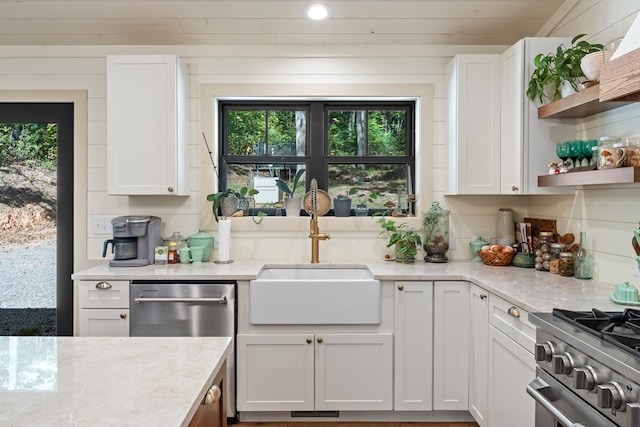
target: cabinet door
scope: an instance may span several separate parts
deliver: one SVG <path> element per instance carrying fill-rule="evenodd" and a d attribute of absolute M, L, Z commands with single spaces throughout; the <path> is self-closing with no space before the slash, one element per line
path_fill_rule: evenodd
<path fill-rule="evenodd" d="M 290 411 L 297 410 L 308 411 L 314 409 L 314 334 L 266 334 L 237 335 L 237 410 L 242 411 Z"/>
<path fill-rule="evenodd" d="M 317 334 L 315 338 L 315 410 L 392 410 L 393 387 L 392 383 L 393 371 L 393 340 L 391 332 L 381 334 Z"/>
<path fill-rule="evenodd" d="M 122 336 L 129 337 L 129 309 L 79 309 L 79 336 L 112 337 Z"/>
<path fill-rule="evenodd" d="M 396 282 L 395 296 L 394 357 L 394 411 L 427 411 L 432 409 L 433 359 L 432 341 L 433 337 L 433 282 Z"/>
<path fill-rule="evenodd" d="M 468 404 L 469 333 L 469 283 L 460 281 L 434 282 L 434 362 L 433 372 L 434 382 L 434 410 L 468 410 Z"/>
<path fill-rule="evenodd" d="M 535 378 L 535 361 L 533 355 L 508 337 L 493 326 L 489 326 L 489 395 L 488 426 L 493 427 L 505 427 L 510 426 L 535 427 L 535 402 L 526 392 L 526 388 L 529 382 Z"/>
<path fill-rule="evenodd" d="M 560 119 L 538 120 L 537 115 L 537 104 L 531 101 L 526 95 L 527 86 L 534 69 L 534 59 L 537 54 L 554 52 L 559 44 L 570 45 L 570 38 L 540 38 L 526 38 L 518 42 L 502 54 L 501 165 L 501 194 L 564 194 L 575 191 L 570 187 L 537 187 L 537 177 L 548 173 L 548 163 L 556 158 L 556 144 L 575 138 L 576 124 L 574 120 Z"/>
<path fill-rule="evenodd" d="M 108 159 L 108 193 L 115 195 L 188 195 L 188 121 L 187 114 L 188 100 L 187 81 L 188 73 L 185 67 L 175 55 L 132 55 L 128 56 L 108 56 L 107 61 Z"/>
<path fill-rule="evenodd" d="M 488 346 L 489 340 L 488 336 L 489 320 L 488 292 L 473 284 L 470 289 L 470 300 L 471 326 L 469 372 L 469 411 L 480 427 L 487 427 L 488 389 Z"/>
<path fill-rule="evenodd" d="M 446 194 L 500 194 L 500 132 L 501 56 L 488 54 L 466 54 L 455 56 L 446 68 L 447 92 L 445 111 L 446 117 L 448 172 Z"/>

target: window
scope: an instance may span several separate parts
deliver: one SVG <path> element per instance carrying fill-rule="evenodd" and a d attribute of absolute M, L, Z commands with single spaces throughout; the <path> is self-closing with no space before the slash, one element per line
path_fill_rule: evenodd
<path fill-rule="evenodd" d="M 414 102 L 382 101 L 359 102 L 353 101 L 220 101 L 220 182 L 222 189 L 230 188 L 239 191 L 241 187 L 255 188 L 260 192 L 255 196 L 256 208 L 264 210 L 283 200 L 283 196 L 274 183 L 279 178 L 291 185 L 297 170 L 305 168 L 304 183 L 295 193 L 301 197 L 306 192 L 311 178 L 315 178 L 320 188 L 325 189 L 332 198 L 356 188 L 357 192 L 352 195 L 352 208 L 361 201 L 367 201 L 373 192 L 383 195 L 370 202 L 368 207 L 382 210 L 389 200 L 403 210 L 407 209 L 407 189 L 413 188 L 412 176 L 415 165 L 415 144 L 414 137 L 415 109 Z"/>

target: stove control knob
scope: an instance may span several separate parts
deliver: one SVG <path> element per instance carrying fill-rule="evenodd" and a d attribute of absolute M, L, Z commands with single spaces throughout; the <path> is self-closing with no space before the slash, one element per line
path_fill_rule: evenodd
<path fill-rule="evenodd" d="M 640 403 L 628 403 L 627 405 L 628 417 L 628 425 L 633 426 L 635 426 L 640 425 Z"/>
<path fill-rule="evenodd" d="M 587 390 L 593 390 L 598 382 L 598 378 L 596 372 L 591 366 L 588 365 L 582 368 L 576 368 L 574 372 L 575 372 L 574 381 L 574 386 L 576 389 Z"/>
<path fill-rule="evenodd" d="M 552 359 L 554 374 L 560 374 L 569 375 L 573 368 L 574 364 L 572 356 L 567 352 L 559 355 L 553 355 Z"/>
<path fill-rule="evenodd" d="M 598 407 L 605 408 L 624 410 L 626 402 L 625 394 L 623 388 L 616 382 L 610 382 L 606 384 L 598 385 Z"/>
<path fill-rule="evenodd" d="M 535 348 L 535 360 L 540 362 L 543 361 L 550 362 L 555 351 L 554 345 L 551 341 L 547 341 L 541 344 L 536 343 Z"/>

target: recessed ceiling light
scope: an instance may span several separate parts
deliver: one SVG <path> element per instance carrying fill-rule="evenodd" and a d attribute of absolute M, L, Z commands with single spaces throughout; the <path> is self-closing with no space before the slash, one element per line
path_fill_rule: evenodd
<path fill-rule="evenodd" d="M 317 4 L 312 4 L 306 7 L 304 11 L 306 16 L 310 19 L 315 20 L 323 20 L 328 18 L 330 14 L 330 10 L 328 6 L 324 4 L 316 3 Z"/>

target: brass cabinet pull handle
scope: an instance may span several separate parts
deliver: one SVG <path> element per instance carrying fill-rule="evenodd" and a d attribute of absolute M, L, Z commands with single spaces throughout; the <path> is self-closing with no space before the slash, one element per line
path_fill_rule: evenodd
<path fill-rule="evenodd" d="M 306 341 L 308 344 L 312 343 L 312 340 L 309 336 L 308 338 L 307 336 Z"/>
<path fill-rule="evenodd" d="M 519 188 L 518 187 L 514 185 L 513 187 L 512 185 L 512 192 L 518 192 L 519 190 Z"/>
<path fill-rule="evenodd" d="M 404 288 L 405 287 L 401 284 L 400 285 L 399 283 L 398 288 L 401 292 Z"/>
<path fill-rule="evenodd" d="M 513 306 L 508 309 L 507 313 L 512 316 L 517 318 L 520 317 L 520 313 L 518 308 L 514 306 Z"/>
<path fill-rule="evenodd" d="M 108 289 L 112 288 L 112 285 L 108 282 L 104 281 L 100 281 L 102 282 L 99 282 L 95 285 L 96 289 Z"/>
<path fill-rule="evenodd" d="M 318 343 L 322 343 L 323 342 L 323 338 L 322 337 L 318 337 L 317 340 Z"/>
<path fill-rule="evenodd" d="M 121 319 L 126 319 L 127 315 L 126 313 L 121 313 L 120 316 Z"/>
<path fill-rule="evenodd" d="M 487 298 L 487 294 L 482 293 L 479 295 L 480 299 L 482 299 L 483 300 Z"/>

